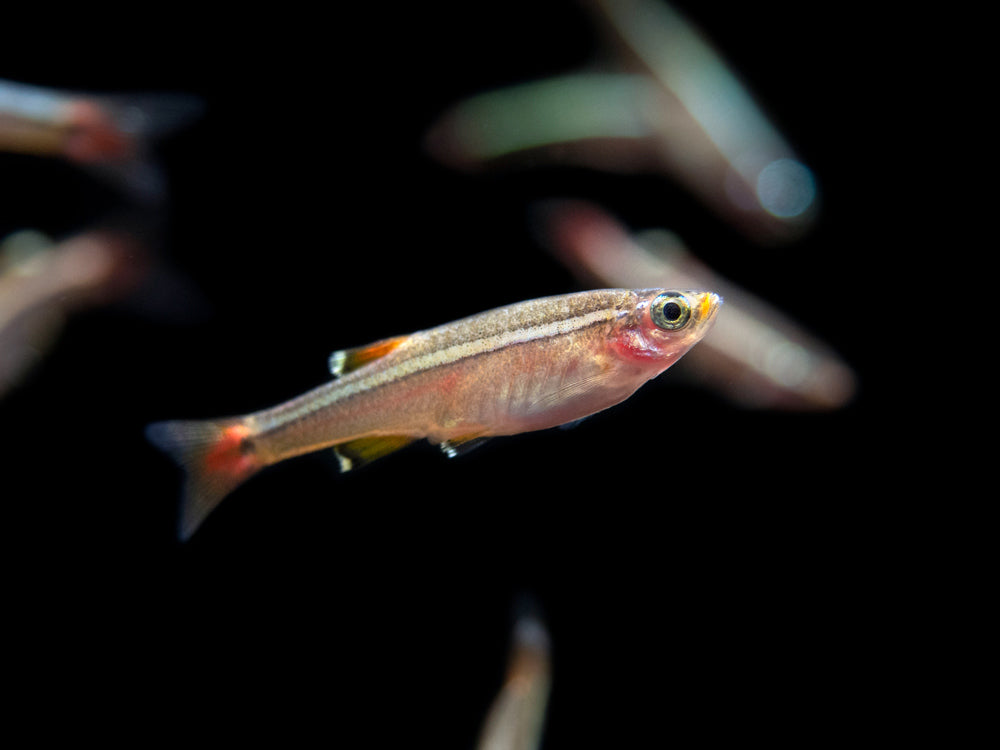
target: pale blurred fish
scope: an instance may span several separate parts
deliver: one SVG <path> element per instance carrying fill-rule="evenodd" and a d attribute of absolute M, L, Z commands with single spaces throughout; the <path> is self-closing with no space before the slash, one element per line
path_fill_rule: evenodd
<path fill-rule="evenodd" d="M 11 234 L 0 243 L 0 396 L 19 383 L 54 342 L 68 315 L 80 309 L 103 304 L 119 298 L 136 287 L 145 272 L 145 246 L 134 234 L 110 228 L 94 228 L 80 233 L 58 243 L 37 230 L 22 230 Z"/>
<path fill-rule="evenodd" d="M 475 171 L 503 163 L 519 166 L 529 162 L 524 157 L 528 152 L 537 163 L 537 151 L 546 152 L 550 160 L 583 164 L 594 168 L 617 172 L 652 171 L 659 167 L 657 153 L 661 128 L 657 121 L 667 104 L 661 89 L 650 76 L 617 72 L 581 71 L 516 85 L 475 95 L 454 105 L 435 121 L 425 135 L 424 146 L 435 158 L 453 168 L 465 171 Z"/>
<path fill-rule="evenodd" d="M 673 174 L 716 210 L 760 241 L 788 240 L 799 235 L 811 225 L 818 211 L 818 188 L 812 171 L 796 154 L 716 48 L 681 12 L 663 0 L 581 0 L 583 6 L 590 10 L 624 69 L 645 72 L 658 82 L 671 103 L 663 123 L 661 158 Z"/>
<path fill-rule="evenodd" d="M 150 153 L 152 143 L 170 133 L 189 124 L 202 114 L 202 101 L 193 95 L 173 93 L 127 94 L 90 94 L 65 91 L 4 80 L 0 80 L 0 150 L 66 159 L 85 168 L 119 187 L 130 197 L 144 203 L 159 203 L 164 199 L 165 183 L 161 169 Z"/>
<path fill-rule="evenodd" d="M 335 353 L 329 361 L 335 380 L 270 409 L 222 420 L 161 422 L 148 427 L 148 437 L 185 467 L 187 478 L 181 521 L 181 536 L 188 537 L 227 494 L 263 467 L 302 454 L 335 447 L 343 471 L 387 454 L 423 437 L 452 456 L 490 437 L 543 429 L 573 422 L 625 400 L 644 383 L 670 367 L 710 330 L 722 301 L 712 292 L 653 289 L 605 289 L 531 300 L 499 308 L 438 327 Z"/>
<path fill-rule="evenodd" d="M 503 686 L 490 708 L 481 730 L 477 750 L 536 750 L 540 747 L 551 684 L 551 665 L 549 635 L 540 619 L 533 615 L 523 615 L 516 622 L 507 670 Z"/>
<path fill-rule="evenodd" d="M 739 405 L 754 408 L 820 410 L 841 408 L 852 401 L 858 381 L 852 367 L 834 350 L 770 304 L 717 275 L 688 252 L 677 236 L 661 230 L 632 236 L 622 224 L 596 204 L 569 200 L 548 202 L 537 211 L 546 242 L 584 284 L 631 285 L 666 284 L 682 287 L 713 288 L 726 298 L 726 314 L 717 322 L 713 335 L 686 357 L 681 370 L 703 385 L 709 386 Z"/>
<path fill-rule="evenodd" d="M 653 0 L 584 0 L 613 54 L 614 69 L 579 71 L 476 95 L 454 105 L 432 124 L 425 137 L 425 148 L 437 159 L 458 169 L 473 170 L 502 165 L 526 165 L 540 162 L 573 163 L 616 172 L 662 173 L 671 175 L 721 215 L 759 242 L 769 243 L 794 239 L 810 226 L 817 212 L 818 190 L 812 171 L 802 162 L 712 46 L 671 5 Z"/>

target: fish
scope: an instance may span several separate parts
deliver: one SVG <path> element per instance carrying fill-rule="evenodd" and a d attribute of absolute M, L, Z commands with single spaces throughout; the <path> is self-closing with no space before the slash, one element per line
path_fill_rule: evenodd
<path fill-rule="evenodd" d="M 543 241 L 583 284 L 622 285 L 664 284 L 710 288 L 725 296 L 727 311 L 709 340 L 685 359 L 682 368 L 697 385 L 711 389 L 741 408 L 796 411 L 828 411 L 843 408 L 853 400 L 859 386 L 854 368 L 828 344 L 768 301 L 725 279 L 697 259 L 674 233 L 661 229 L 632 233 L 611 214 L 596 204 L 579 200 L 552 200 L 535 205 L 535 214 Z"/>
<path fill-rule="evenodd" d="M 423 438 L 453 457 L 491 438 L 570 424 L 626 400 L 642 385 L 674 364 L 711 329 L 723 300 L 711 291 L 654 289 L 601 289 L 540 298 L 511 304 L 432 328 L 333 353 L 328 363 L 333 380 L 274 407 L 226 419 L 157 421 L 146 428 L 147 438 L 181 465 L 186 475 L 180 522 L 180 537 L 187 540 L 224 497 L 264 467 L 304 454 L 333 447 L 342 471 L 352 470 Z"/>
<path fill-rule="evenodd" d="M 58 338 L 66 319 L 76 311 L 104 305 L 121 298 L 137 289 L 147 269 L 147 252 L 144 241 L 135 233 L 120 227 L 108 225 L 92 227 L 57 242 L 39 230 L 19 230 L 0 240 L 0 397 L 22 382 L 26 375 Z"/>
<path fill-rule="evenodd" d="M 599 35 L 599 64 L 479 93 L 448 106 L 429 126 L 423 137 L 423 150 L 438 162 L 462 172 L 534 167 L 542 163 L 579 165 L 608 172 L 662 175 L 676 181 L 752 240 L 765 246 L 791 242 L 810 230 L 819 212 L 819 185 L 813 170 L 799 157 L 719 53 L 687 18 L 668 3 L 651 0 L 580 0 Z"/>
<path fill-rule="evenodd" d="M 526 614 L 519 617 L 515 625 L 504 684 L 490 707 L 480 733 L 477 750 L 536 750 L 540 747 L 546 710 L 551 688 L 551 665 L 549 633 L 537 615 Z"/>
<path fill-rule="evenodd" d="M 118 94 L 99 95 L 66 91 L 0 79 L 0 150 L 64 159 L 81 166 L 122 189 L 131 197 L 148 204 L 158 204 L 164 199 L 165 183 L 160 167 L 149 157 L 150 143 L 189 124 L 201 115 L 204 106 L 197 96 L 182 93 Z"/>
<path fill-rule="evenodd" d="M 794 150 L 711 40 L 672 3 L 655 0 L 581 0 L 581 5 L 590 13 L 617 67 L 627 71 L 642 71 L 658 84 L 667 104 L 661 111 L 662 139 L 658 157 L 663 166 L 713 209 L 761 244 L 777 244 L 798 238 L 812 226 L 819 212 L 819 184 L 813 171 Z"/>

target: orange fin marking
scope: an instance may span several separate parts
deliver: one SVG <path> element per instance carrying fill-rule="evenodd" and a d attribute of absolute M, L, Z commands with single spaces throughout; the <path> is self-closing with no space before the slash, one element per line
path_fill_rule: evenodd
<path fill-rule="evenodd" d="M 336 351 L 329 357 L 329 366 L 331 374 L 337 377 L 357 369 L 372 361 L 387 355 L 409 338 L 409 336 L 400 336 L 398 337 L 386 338 L 365 346 Z"/>
<path fill-rule="evenodd" d="M 248 427 L 239 419 L 220 420 L 159 422 L 148 426 L 146 432 L 150 441 L 175 459 L 185 472 L 186 477 L 180 522 L 180 535 L 182 539 L 188 539 L 226 495 L 264 466 L 265 462 L 257 452 Z"/>

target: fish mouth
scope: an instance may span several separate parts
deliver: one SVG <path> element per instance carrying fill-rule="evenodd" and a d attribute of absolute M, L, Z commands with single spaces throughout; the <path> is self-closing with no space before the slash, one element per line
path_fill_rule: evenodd
<path fill-rule="evenodd" d="M 723 298 L 719 295 L 713 292 L 705 292 L 702 296 L 699 307 L 698 312 L 699 319 L 705 322 L 710 321 L 716 314 L 723 303 Z"/>

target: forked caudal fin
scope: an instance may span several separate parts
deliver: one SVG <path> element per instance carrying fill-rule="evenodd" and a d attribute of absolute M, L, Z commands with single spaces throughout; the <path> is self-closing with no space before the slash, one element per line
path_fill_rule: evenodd
<path fill-rule="evenodd" d="M 151 424 L 146 429 L 146 436 L 153 444 L 175 459 L 185 472 L 186 478 L 180 518 L 179 531 L 182 540 L 188 539 L 222 499 L 265 465 L 256 453 L 247 426 L 239 419 L 196 421 L 170 421 Z"/>

